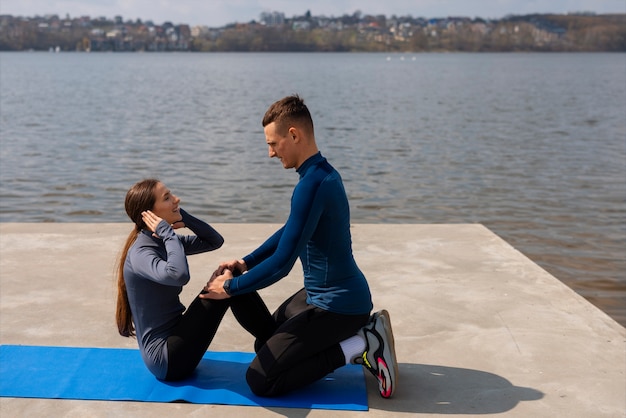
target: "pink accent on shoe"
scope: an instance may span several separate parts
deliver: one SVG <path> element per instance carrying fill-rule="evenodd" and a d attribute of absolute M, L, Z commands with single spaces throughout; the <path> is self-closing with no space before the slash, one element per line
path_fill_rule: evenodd
<path fill-rule="evenodd" d="M 387 398 L 391 397 L 392 391 L 391 380 L 387 378 L 389 374 L 388 368 L 383 358 L 377 358 L 378 368 L 378 376 L 377 376 L 379 383 L 379 390 L 382 397 Z"/>

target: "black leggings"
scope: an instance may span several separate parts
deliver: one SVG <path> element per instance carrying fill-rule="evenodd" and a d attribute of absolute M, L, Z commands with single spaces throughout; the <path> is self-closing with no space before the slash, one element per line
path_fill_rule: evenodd
<path fill-rule="evenodd" d="M 241 325 L 257 339 L 266 339 L 270 337 L 275 328 L 274 322 L 265 304 L 257 293 L 254 292 L 221 300 L 213 300 L 196 297 L 182 316 L 179 322 L 167 340 L 168 360 L 168 370 L 165 380 L 170 381 L 179 380 L 189 377 L 198 365 L 214 337 L 226 311 L 230 307 L 235 317 Z"/>
<path fill-rule="evenodd" d="M 302 289 L 283 303 L 274 314 L 275 330 L 269 338 L 258 338 L 255 347 L 257 354 L 247 371 L 246 379 L 253 393 L 259 396 L 277 396 L 312 383 L 320 379 L 336 369 L 345 365 L 345 357 L 338 343 L 354 335 L 358 330 L 367 323 L 369 315 L 344 315 L 329 312 L 306 303 L 306 290 Z"/>

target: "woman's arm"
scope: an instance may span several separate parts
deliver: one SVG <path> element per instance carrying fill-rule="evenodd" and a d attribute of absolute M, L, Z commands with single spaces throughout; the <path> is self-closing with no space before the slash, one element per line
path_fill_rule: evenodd
<path fill-rule="evenodd" d="M 148 279 L 165 285 L 176 286 L 184 286 L 189 280 L 190 274 L 184 247 L 178 236 L 166 221 L 160 220 L 155 229 L 154 234 L 157 238 L 146 236 L 138 238 L 137 245 L 130 251 L 128 256 L 134 272 L 139 275 Z M 162 240 L 163 246 L 159 245 L 158 240 Z"/>
<path fill-rule="evenodd" d="M 194 232 L 195 236 L 182 236 L 180 237 L 187 255 L 191 255 L 214 250 L 220 248 L 224 242 L 224 238 L 212 227 L 207 223 L 191 215 L 182 209 L 180 209 L 183 225 Z"/>

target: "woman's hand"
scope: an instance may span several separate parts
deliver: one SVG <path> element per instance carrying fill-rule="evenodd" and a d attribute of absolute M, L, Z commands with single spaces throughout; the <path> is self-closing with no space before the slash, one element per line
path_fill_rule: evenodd
<path fill-rule="evenodd" d="M 153 213 L 153 212 L 149 210 L 142 212 L 142 218 L 148 229 L 153 232 L 153 236 L 160 238 L 156 234 L 156 230 L 157 226 L 163 219 Z M 170 225 L 174 229 L 184 228 L 185 224 L 182 219 L 177 221 Z"/>
<path fill-rule="evenodd" d="M 242 274 L 247 271 L 247 266 L 244 260 L 240 259 L 241 260 L 233 260 L 225 262 L 220 263 L 218 267 L 212 275 L 211 280 L 218 276 L 223 274 L 227 270 L 231 271 L 234 276 L 238 276 Z"/>
<path fill-rule="evenodd" d="M 142 219 L 148 229 L 153 232 L 156 237 L 156 230 L 157 226 L 162 220 L 163 219 L 159 217 L 152 212 L 152 211 L 149 210 L 147 211 L 142 212 Z"/>
<path fill-rule="evenodd" d="M 178 220 L 180 221 L 177 221 L 172 224 L 171 225 L 172 228 L 176 230 L 176 229 L 183 228 L 186 226 L 183 220 Z"/>

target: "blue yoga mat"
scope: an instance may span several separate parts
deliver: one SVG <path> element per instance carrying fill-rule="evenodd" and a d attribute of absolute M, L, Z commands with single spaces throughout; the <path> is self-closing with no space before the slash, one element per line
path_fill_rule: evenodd
<path fill-rule="evenodd" d="M 134 349 L 1 345 L 0 350 L 0 397 L 96 400 L 162 402 L 185 401 L 192 403 L 339 410 L 368 411 L 367 395 L 362 366 L 352 365 L 340 368 L 323 379 L 307 387 L 280 397 L 266 398 L 255 396 L 250 390 L 245 380 L 245 372 L 255 354 L 238 352 L 207 352 L 193 376 L 188 379 L 177 382 L 165 382 L 157 380 L 146 368 L 142 361 L 139 351 Z"/>

